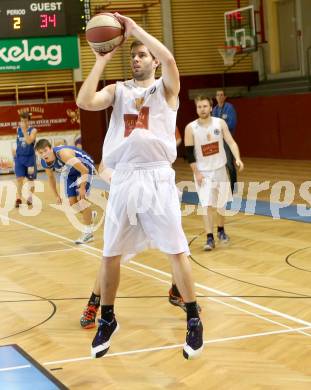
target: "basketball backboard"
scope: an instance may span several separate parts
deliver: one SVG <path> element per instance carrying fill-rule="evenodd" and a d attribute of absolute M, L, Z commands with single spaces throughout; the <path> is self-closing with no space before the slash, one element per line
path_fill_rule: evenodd
<path fill-rule="evenodd" d="M 257 49 L 257 38 L 255 20 L 255 14 L 253 6 L 249 6 L 240 8 L 230 11 L 224 12 L 225 34 L 225 45 L 230 46 L 240 47 L 240 50 L 237 51 L 237 54 L 241 54 L 258 50 Z"/>

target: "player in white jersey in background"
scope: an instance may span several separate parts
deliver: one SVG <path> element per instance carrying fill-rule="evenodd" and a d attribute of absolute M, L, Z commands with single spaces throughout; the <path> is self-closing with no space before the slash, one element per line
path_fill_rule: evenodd
<path fill-rule="evenodd" d="M 88 110 L 101 110 L 113 106 L 113 111 L 103 147 L 103 164 L 114 171 L 112 176 L 104 229 L 104 244 L 100 286 L 101 294 L 101 317 L 96 335 L 93 341 L 91 350 L 94 357 L 101 357 L 109 350 L 111 337 L 119 328 L 114 312 L 114 303 L 120 279 L 120 257 L 128 257 L 149 247 L 155 247 L 166 253 L 170 259 L 175 279 L 187 307 L 187 333 L 183 351 L 184 357 L 188 359 L 198 356 L 203 348 L 203 328 L 198 313 L 192 278 L 191 266 L 188 258 L 189 250 L 186 238 L 181 225 L 181 214 L 177 189 L 175 185 L 175 173 L 171 167 L 176 157 L 175 130 L 179 88 L 179 73 L 173 56 L 162 43 L 145 31 L 130 18 L 115 14 L 125 28 L 127 36 L 133 35 L 138 41 L 134 41 L 131 46 L 131 65 L 133 76 L 132 80 L 109 85 L 96 93 L 96 89 L 100 78 L 108 62 L 112 57 L 114 52 L 101 56 L 96 53 L 96 61 L 89 75 L 81 87 L 77 100 L 78 107 Z M 155 72 L 160 62 L 162 67 L 162 77 L 156 81 Z"/>
<path fill-rule="evenodd" d="M 231 135 L 227 125 L 223 119 L 217 118 L 211 116 L 212 108 L 212 100 L 205 96 L 198 96 L 195 100 L 196 108 L 198 119 L 188 124 L 185 129 L 185 145 L 187 158 L 193 172 L 195 184 L 201 205 L 205 210 L 203 214 L 204 225 L 207 236 L 207 240 L 203 250 L 209 251 L 216 247 L 213 233 L 214 221 L 214 209 L 216 208 L 218 212 L 218 229 L 217 234 L 218 238 L 221 243 L 226 243 L 230 240 L 224 229 L 224 208 L 227 202 L 232 200 L 230 185 L 226 169 L 226 155 L 224 147 L 224 140 L 225 140 L 233 154 L 237 166 L 241 171 L 244 166 L 241 160 L 238 146 Z"/>

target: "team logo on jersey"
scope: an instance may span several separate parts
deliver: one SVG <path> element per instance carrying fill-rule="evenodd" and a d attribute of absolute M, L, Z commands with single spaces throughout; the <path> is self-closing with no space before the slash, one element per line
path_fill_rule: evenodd
<path fill-rule="evenodd" d="M 150 91 L 149 93 L 150 95 L 154 93 L 155 93 L 156 89 L 156 86 L 154 86 Z"/>
<path fill-rule="evenodd" d="M 215 135 L 219 135 L 220 134 L 220 130 L 218 129 L 214 129 L 214 133 Z"/>
<path fill-rule="evenodd" d="M 140 98 L 135 98 L 135 106 L 137 110 L 137 111 L 141 111 L 140 110 L 144 103 L 144 97 Z"/>
<path fill-rule="evenodd" d="M 206 157 L 219 153 L 219 143 L 217 140 L 216 142 L 208 143 L 210 144 L 201 145 L 201 148 L 202 154 L 205 158 Z"/>

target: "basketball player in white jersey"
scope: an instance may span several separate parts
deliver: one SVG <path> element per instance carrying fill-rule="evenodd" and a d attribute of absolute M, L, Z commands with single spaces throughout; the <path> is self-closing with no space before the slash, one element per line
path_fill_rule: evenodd
<path fill-rule="evenodd" d="M 120 279 L 120 257 L 129 257 L 149 247 L 155 247 L 166 253 L 170 259 L 175 279 L 187 307 L 187 333 L 183 351 L 184 358 L 190 359 L 199 355 L 203 349 L 203 328 L 198 314 L 190 263 L 188 258 L 189 250 L 186 238 L 182 228 L 178 194 L 175 184 L 175 173 L 170 166 L 176 158 L 175 130 L 179 88 L 179 73 L 173 56 L 162 43 L 145 31 L 130 18 L 115 14 L 125 28 L 127 36 L 133 35 L 136 39 L 131 46 L 131 64 L 133 79 L 107 86 L 97 93 L 96 89 L 100 78 L 108 62 L 113 56 L 114 52 L 101 56 L 96 53 L 96 61 L 89 75 L 81 87 L 77 100 L 78 107 L 88 110 L 101 110 L 113 106 L 113 111 L 103 147 L 103 164 L 114 171 L 112 176 L 104 229 L 104 246 L 100 286 L 101 296 L 101 317 L 96 335 L 93 341 L 91 350 L 94 357 L 101 357 L 109 350 L 111 336 L 120 328 L 114 314 L 114 303 Z M 156 81 L 155 72 L 161 62 L 163 76 Z"/>
<path fill-rule="evenodd" d="M 238 146 L 231 135 L 226 123 L 222 118 L 211 117 L 212 107 L 212 100 L 205 96 L 199 96 L 195 99 L 196 109 L 199 118 L 188 124 L 185 129 L 185 145 L 187 158 L 193 172 L 195 184 L 201 205 L 205 210 L 203 214 L 204 225 L 207 236 L 207 240 L 204 249 L 209 251 L 216 247 L 213 232 L 214 220 L 213 222 L 214 207 L 218 212 L 218 238 L 221 243 L 226 243 L 229 239 L 224 230 L 224 214 L 223 210 L 227 202 L 232 200 L 230 185 L 226 169 L 226 164 L 227 160 L 223 141 L 225 140 L 233 154 L 237 166 L 241 171 L 244 166 L 241 160 Z"/>

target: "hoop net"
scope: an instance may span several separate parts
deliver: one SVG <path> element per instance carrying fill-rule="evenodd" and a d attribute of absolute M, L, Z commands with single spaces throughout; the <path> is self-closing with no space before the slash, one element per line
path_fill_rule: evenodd
<path fill-rule="evenodd" d="M 223 59 L 225 67 L 226 66 L 232 66 L 234 63 L 234 57 L 238 50 L 237 51 L 237 47 L 231 46 L 226 46 L 228 47 L 224 47 L 218 48 L 218 50 Z"/>

